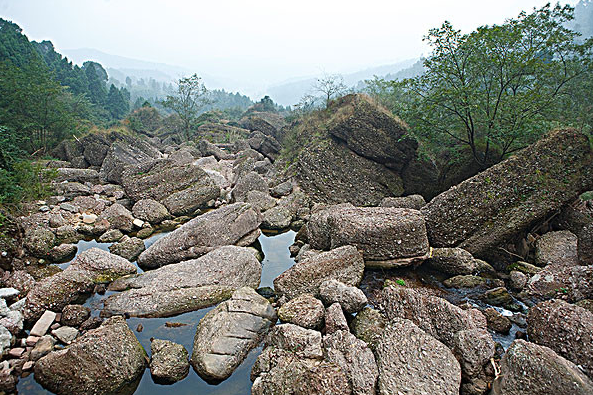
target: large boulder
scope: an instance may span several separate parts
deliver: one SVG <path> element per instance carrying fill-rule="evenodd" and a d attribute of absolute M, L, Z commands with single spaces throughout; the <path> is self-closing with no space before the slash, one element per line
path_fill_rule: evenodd
<path fill-rule="evenodd" d="M 333 206 L 312 216 L 307 226 L 309 239 L 315 248 L 327 249 L 339 247 L 345 245 L 353 245 L 362 251 L 367 266 L 392 267 L 411 265 L 416 258 L 420 261 L 428 257 L 429 248 L 424 219 L 418 210 L 384 207 L 361 207 Z"/>
<path fill-rule="evenodd" d="M 134 165 L 138 165 L 144 162 L 148 162 L 160 158 L 161 154 L 154 146 L 142 139 L 122 135 L 118 135 L 118 139 L 112 143 L 102 163 L 101 171 L 102 176 L 109 182 L 121 184 L 123 171 L 127 166 Z"/>
<path fill-rule="evenodd" d="M 593 265 L 593 222 L 583 227 L 579 233 L 577 247 L 578 257 L 581 264 L 586 265 Z"/>
<path fill-rule="evenodd" d="M 336 364 L 344 371 L 352 387 L 352 395 L 375 395 L 376 383 L 379 372 L 377 366 L 373 353 L 366 343 L 353 335 L 347 331 L 339 330 L 323 338 L 324 352 L 325 360 Z"/>
<path fill-rule="evenodd" d="M 138 263 L 142 268 L 154 268 L 181 261 L 198 257 L 220 246 L 236 244 L 242 246 L 247 246 L 254 242 L 259 235 L 260 215 L 249 205 L 245 203 L 235 203 L 201 215 L 193 219 L 174 231 L 158 240 L 139 256 Z"/>
<path fill-rule="evenodd" d="M 83 148 L 83 154 L 84 158 L 90 165 L 95 166 L 101 166 L 103 161 L 106 156 L 110 146 L 111 142 L 106 134 L 97 133 L 93 133 L 88 135 L 81 139 L 81 144 Z"/>
<path fill-rule="evenodd" d="M 252 250 L 243 247 L 229 246 L 222 246 L 199 258 L 182 262 L 146 272 L 139 276 L 120 280 L 113 284 L 110 289 L 125 290 L 108 297 L 104 302 L 103 315 L 122 314 L 127 313 L 132 316 L 145 317 L 157 317 L 170 316 L 207 307 L 229 298 L 233 290 L 244 287 L 256 288 L 260 285 L 261 273 L 261 265 Z"/>
<path fill-rule="evenodd" d="M 430 257 L 427 262 L 429 266 L 444 273 L 452 275 L 468 275 L 476 272 L 477 266 L 476 262 L 471 254 L 465 250 L 460 248 L 434 248 Z"/>
<path fill-rule="evenodd" d="M 361 156 L 399 172 L 408 162 L 414 158 L 418 144 L 416 140 L 407 136 L 407 127 L 402 121 L 395 117 L 388 111 L 374 103 L 368 96 L 356 94 L 345 96 L 335 101 L 331 106 L 337 109 L 329 122 L 328 130 L 331 135 L 344 142 L 349 149 Z"/>
<path fill-rule="evenodd" d="M 199 322 L 195 335 L 191 363 L 198 374 L 205 379 L 216 381 L 227 379 L 245 358 L 250 351 L 258 345 L 269 329 L 277 320 L 276 313 L 269 302 L 250 288 L 241 288 L 233 293 L 231 299 L 221 304 L 206 314 Z"/>
<path fill-rule="evenodd" d="M 45 388 L 59 395 L 67 395 L 71 394 L 90 395 L 121 393 L 129 393 L 129 386 L 135 387 L 146 367 L 146 353 L 128 326 L 123 317 L 114 317 L 104 322 L 99 328 L 88 332 L 74 341 L 68 348 L 52 352 L 37 361 L 35 365 L 35 380 Z"/>
<path fill-rule="evenodd" d="M 220 194 L 220 189 L 208 174 L 199 167 L 192 164 L 180 164 L 172 160 L 161 159 L 132 166 L 128 166 L 122 174 L 122 184 L 128 196 L 135 201 L 150 198 L 164 204 L 172 215 L 184 215 L 193 213 L 197 209 L 204 206 L 211 200 L 218 198 Z"/>
<path fill-rule="evenodd" d="M 265 156 L 273 161 L 277 158 L 282 148 L 280 144 L 273 136 L 267 135 L 259 131 L 254 131 L 249 137 L 247 141 L 251 147 L 253 149 L 261 153 Z"/>
<path fill-rule="evenodd" d="M 248 192 L 253 191 L 259 191 L 268 194 L 269 191 L 268 184 L 260 175 L 252 171 L 239 178 L 235 186 L 232 191 L 232 199 L 237 202 L 241 202 L 246 200 Z"/>
<path fill-rule="evenodd" d="M 352 246 L 343 246 L 327 252 L 323 252 L 302 261 L 296 264 L 283 273 L 274 280 L 274 288 L 280 295 L 285 295 L 290 299 L 304 293 L 310 293 L 314 295 L 319 295 L 319 287 L 324 281 L 335 279 L 340 281 L 345 284 L 350 285 L 357 286 L 362 279 L 364 268 L 364 262 L 362 257 L 358 250 Z"/>
<path fill-rule="evenodd" d="M 281 321 L 297 325 L 307 329 L 318 329 L 322 326 L 325 314 L 325 309 L 322 302 L 310 294 L 304 293 L 284 304 L 278 309 L 278 317 Z"/>
<path fill-rule="evenodd" d="M 126 275 L 136 273 L 137 267 L 125 259 L 98 248 L 91 248 L 79 254 L 75 260 L 63 271 L 38 281 L 28 294 L 24 313 L 25 319 L 32 321 L 38 319 L 47 309 L 59 312 L 67 305 L 72 303 L 85 294 L 92 291 L 96 284 L 107 283 Z"/>
<path fill-rule="evenodd" d="M 524 290 L 525 294 L 531 299 L 539 301 L 555 298 L 562 299 L 572 303 L 585 299 L 593 299 L 593 266 L 549 266 L 532 276 L 529 280 Z"/>
<path fill-rule="evenodd" d="M 563 357 L 582 367 L 585 372 L 589 377 L 593 377 L 593 313 L 581 307 L 567 303 L 561 300 L 552 300 L 538 304 L 530 309 L 527 322 L 528 323 L 527 332 L 530 341 L 540 345 L 548 347 Z"/>
<path fill-rule="evenodd" d="M 401 319 L 395 319 L 385 329 L 375 348 L 375 352 L 379 373 L 377 393 L 382 395 L 395 394 L 443 394 L 458 395 L 461 381 L 461 370 L 458 362 L 447 347 L 420 329 L 409 320 Z"/>
<path fill-rule="evenodd" d="M 362 290 L 356 287 L 347 285 L 337 280 L 329 280 L 321 283 L 319 290 L 321 300 L 327 305 L 331 305 L 334 303 L 339 303 L 346 313 L 350 314 L 359 312 L 361 310 L 367 305 L 368 301 Z"/>
<path fill-rule="evenodd" d="M 130 232 L 133 228 L 133 221 L 134 219 L 131 212 L 126 208 L 122 205 L 118 203 L 114 203 L 102 212 L 97 219 L 97 222 L 104 220 L 108 221 L 110 229 L 118 229 L 125 232 Z"/>
<path fill-rule="evenodd" d="M 56 182 L 60 182 L 67 181 L 84 183 L 86 182 L 97 183 L 99 180 L 99 174 L 96 170 L 88 169 L 66 168 L 58 168 L 56 178 L 52 181 Z"/>
<path fill-rule="evenodd" d="M 349 202 L 359 206 L 378 205 L 384 197 L 402 195 L 404 191 L 402 179 L 397 173 L 383 165 L 358 155 L 344 145 L 329 139 L 302 150 L 298 156 L 296 163 L 295 176 L 303 191 L 312 197 L 314 201 L 333 204 Z"/>
<path fill-rule="evenodd" d="M 576 235 L 569 231 L 564 230 L 546 233 L 536 241 L 535 256 L 535 261 L 538 266 L 545 266 L 549 265 L 562 266 L 575 266 L 579 264 L 579 260 L 577 254 L 577 244 L 578 240 Z"/>
<path fill-rule="evenodd" d="M 588 137 L 574 130 L 554 130 L 539 141 L 506 160 L 484 171 L 439 195 L 422 209 L 426 219 L 429 239 L 432 247 L 461 247 L 480 259 L 500 258 L 502 250 L 506 245 L 522 238 L 531 227 L 577 197 L 580 192 L 593 188 L 593 155 Z"/>
<path fill-rule="evenodd" d="M 557 394 L 584 395 L 593 393 L 593 382 L 573 363 L 563 358 L 547 347 L 541 346 L 522 340 L 515 340 L 502 358 L 500 366 L 500 374 L 493 384 L 491 395 L 544 395 Z"/>
<path fill-rule="evenodd" d="M 151 351 L 152 357 L 150 363 L 150 369 L 153 380 L 158 383 L 171 384 L 183 379 L 189 374 L 189 355 L 187 351 L 182 345 L 174 343 L 170 341 L 157 339 L 151 340 Z"/>
<path fill-rule="evenodd" d="M 152 224 L 158 224 L 164 220 L 170 217 L 170 215 L 166 207 L 160 203 L 152 199 L 143 199 L 136 202 L 132 208 L 132 212 L 135 217 L 148 222 Z"/>

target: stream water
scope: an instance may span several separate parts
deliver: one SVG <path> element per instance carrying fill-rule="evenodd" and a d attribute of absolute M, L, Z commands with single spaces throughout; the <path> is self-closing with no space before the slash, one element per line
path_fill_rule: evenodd
<path fill-rule="evenodd" d="M 159 385 L 152 380 L 149 369 L 146 370 L 138 383 L 133 383 L 132 388 L 118 395 L 142 394 L 153 395 L 173 393 L 177 395 L 249 395 L 251 391 L 250 370 L 261 350 L 261 346 L 251 351 L 242 364 L 238 367 L 230 378 L 216 385 L 210 384 L 200 378 L 191 368 L 188 377 L 172 385 Z M 480 308 L 490 307 L 479 300 L 479 291 L 471 291 L 445 288 L 442 284 L 444 275 L 421 268 L 416 269 L 382 270 L 366 270 L 364 278 L 360 286 L 369 299 L 369 303 L 373 305 L 386 280 L 404 282 L 406 286 L 413 288 L 423 288 L 456 304 L 467 302 Z M 129 318 L 127 323 L 150 356 L 150 338 L 170 340 L 183 345 L 191 353 L 196 326 L 204 315 L 213 307 L 166 318 Z M 294 259 L 290 257 L 288 247 L 294 242 L 295 232 L 289 231 L 282 233 L 263 233 L 258 240 L 263 253 L 261 287 L 273 287 L 273 280 L 294 264 Z M 34 379 L 34 374 L 19 379 L 18 393 L 28 395 L 48 395 L 52 393 L 43 389 Z M 104 295 L 92 295 L 84 304 L 92 309 L 92 315 L 98 315 L 102 307 L 102 300 L 114 292 L 109 291 Z M 494 340 L 498 342 L 506 349 L 514 339 L 518 327 L 514 324 L 509 335 L 503 335 L 492 333 Z M 93 240 L 78 242 L 78 253 L 95 246 L 106 251 L 111 243 L 99 243 Z M 158 233 L 145 240 L 146 248 L 167 233 Z M 510 316 L 512 312 L 496 307 L 503 315 Z M 167 326 L 166 323 L 185 324 L 180 326 Z M 65 269 L 70 263 L 64 263 L 59 266 Z M 137 331 L 140 324 L 143 331 Z"/>

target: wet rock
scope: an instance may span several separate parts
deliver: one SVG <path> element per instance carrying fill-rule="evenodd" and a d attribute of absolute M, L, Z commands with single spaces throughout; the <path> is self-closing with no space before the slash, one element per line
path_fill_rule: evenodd
<path fill-rule="evenodd" d="M 138 261 L 139 265 L 144 268 L 154 268 L 188 259 L 196 258 L 220 246 L 235 244 L 244 246 L 249 245 L 256 240 L 259 235 L 258 228 L 261 222 L 259 214 L 246 203 L 237 203 L 222 207 L 218 209 L 199 216 L 193 219 L 174 231 L 158 240 L 139 256 Z"/>
<path fill-rule="evenodd" d="M 348 324 L 346 319 L 342 308 L 339 303 L 334 303 L 325 310 L 325 334 L 331 334 L 337 331 L 344 331 L 348 332 L 349 330 Z"/>
<path fill-rule="evenodd" d="M 151 352 L 152 356 L 150 364 L 150 370 L 153 380 L 158 383 L 171 384 L 183 379 L 189 374 L 189 355 L 187 351 L 182 345 L 166 340 L 155 339 L 151 341 Z"/>
<path fill-rule="evenodd" d="M 537 221 L 543 219 L 573 200 L 583 191 L 592 188 L 593 179 L 588 176 L 593 170 L 592 154 L 588 138 L 575 130 L 568 129 L 553 131 L 523 151 L 461 183 L 436 197 L 421 210 L 426 218 L 430 244 L 434 247 L 459 247 L 468 251 L 475 257 L 483 259 L 500 258 L 502 251 L 497 248 L 515 242 Z M 470 200 L 474 203 L 470 205 L 462 203 Z M 569 170 L 565 163 L 572 163 Z M 502 257 L 508 258 L 505 252 Z"/>
<path fill-rule="evenodd" d="M 268 330 L 277 320 L 276 313 L 268 301 L 250 288 L 242 288 L 234 292 L 230 300 L 222 303 L 203 317 L 197 327 L 191 361 L 192 366 L 201 377 L 212 380 L 223 380 L 229 377 L 244 359 L 252 348 L 257 346 Z"/>
<path fill-rule="evenodd" d="M 338 331 L 323 337 L 324 353 L 325 360 L 335 364 L 340 367 L 347 377 L 352 386 L 352 395 L 374 395 L 378 373 L 377 365 L 373 353 L 364 341 L 358 339 L 347 331 Z"/>
<path fill-rule="evenodd" d="M 129 167 L 123 172 L 122 183 L 128 196 L 135 201 L 150 198 L 162 203 L 172 215 L 185 215 L 193 213 L 198 208 L 205 207 L 207 202 L 219 197 L 220 189 L 205 171 L 192 164 L 179 164 L 171 160 L 163 159 Z"/>
<path fill-rule="evenodd" d="M 583 299 L 589 299 L 593 298 L 593 266 L 557 267 L 552 266 L 546 268 L 535 275 L 529 280 L 525 289 L 525 294 L 529 297 L 540 301 L 555 298 L 563 299 L 569 302 L 576 302 Z"/>
<path fill-rule="evenodd" d="M 51 335 L 45 335 L 40 338 L 35 345 L 30 354 L 30 358 L 32 361 L 36 361 L 53 351 L 56 341 Z"/>
<path fill-rule="evenodd" d="M 577 236 L 569 231 L 550 232 L 545 234 L 536 241 L 535 256 L 535 261 L 537 265 L 542 266 L 552 265 L 561 266 L 575 266 L 579 264 L 577 253 Z"/>
<path fill-rule="evenodd" d="M 109 282 L 119 277 L 136 272 L 136 267 L 125 259 L 96 248 L 92 248 L 79 254 L 75 260 L 69 265 L 67 269 L 52 276 L 38 281 L 27 297 L 27 303 L 24 314 L 26 320 L 34 320 L 40 317 L 43 312 L 48 309 L 59 311 L 82 295 L 91 291 L 95 284 Z"/>
<path fill-rule="evenodd" d="M 431 257 L 428 259 L 427 264 L 431 267 L 444 273 L 452 275 L 465 275 L 474 273 L 476 270 L 476 264 L 472 255 L 464 249 L 458 248 L 433 248 Z"/>
<path fill-rule="evenodd" d="M 319 294 L 319 286 L 326 280 L 336 279 L 348 285 L 358 285 L 362 279 L 364 268 L 364 262 L 361 255 L 355 247 L 351 246 L 344 246 L 330 251 L 321 253 L 303 261 L 293 266 L 279 276 L 274 281 L 274 289 L 280 294 L 286 295 L 290 299 L 304 293 Z"/>
<path fill-rule="evenodd" d="M 495 309 L 490 307 L 482 311 L 482 312 L 486 318 L 488 328 L 496 332 L 503 334 L 508 334 L 512 326 L 511 322 L 508 318 L 504 316 Z"/>
<path fill-rule="evenodd" d="M 24 235 L 23 246 L 33 255 L 40 258 L 46 258 L 56 243 L 56 236 L 51 230 L 41 227 L 40 227 L 27 230 Z"/>
<path fill-rule="evenodd" d="M 501 373 L 493 384 L 491 395 L 509 395 L 522 394 L 537 395 L 560 394 L 583 395 L 593 393 L 593 382 L 585 375 L 571 362 L 554 353 L 551 349 L 521 340 L 515 340 L 502 358 L 500 366 Z"/>
<path fill-rule="evenodd" d="M 423 196 L 417 194 L 403 197 L 387 197 L 382 200 L 380 204 L 381 207 L 404 208 L 419 210 L 427 204 Z"/>
<path fill-rule="evenodd" d="M 54 262 L 63 262 L 72 259 L 75 255 L 78 249 L 75 244 L 62 244 L 52 248 L 49 254 L 49 258 Z"/>
<path fill-rule="evenodd" d="M 593 377 L 593 313 L 581 307 L 567 303 L 561 300 L 551 300 L 539 304 L 529 309 L 527 333 L 531 342 L 548 347 L 563 357 L 580 366 L 589 377 Z"/>
<path fill-rule="evenodd" d="M 352 322 L 352 330 L 356 337 L 364 341 L 372 347 L 375 347 L 385 329 L 387 322 L 386 317 L 381 312 L 370 307 L 365 307 L 362 311 L 358 313 Z"/>
<path fill-rule="evenodd" d="M 321 301 L 310 294 L 302 294 L 286 303 L 278 310 L 278 317 L 281 321 L 297 325 L 309 329 L 320 329 L 324 321 L 325 311 L 324 307 Z"/>
<path fill-rule="evenodd" d="M 459 364 L 449 349 L 443 344 L 427 334 L 410 321 L 403 319 L 394 319 L 385 329 L 376 346 L 375 351 L 379 373 L 378 384 L 378 393 L 383 394 L 418 394 L 422 393 L 458 395 L 461 379 L 461 370 Z"/>
<path fill-rule="evenodd" d="M 353 286 L 349 286 L 337 280 L 329 280 L 322 283 L 319 288 L 320 299 L 327 305 L 330 305 L 334 303 L 339 303 L 346 313 L 350 314 L 355 313 L 363 309 L 368 302 L 367 298 L 359 288 Z"/>
<path fill-rule="evenodd" d="M 145 250 L 145 246 L 144 242 L 140 239 L 136 237 L 131 237 L 125 236 L 120 239 L 118 243 L 109 246 L 109 251 L 114 254 L 122 257 L 130 261 L 135 261 L 140 254 Z"/>
<path fill-rule="evenodd" d="M 159 224 L 164 220 L 170 217 L 170 215 L 166 207 L 160 203 L 155 200 L 151 199 L 142 199 L 135 203 L 132 209 L 132 212 L 135 217 L 148 222 L 152 224 Z"/>
<path fill-rule="evenodd" d="M 108 315 L 128 313 L 132 316 L 145 317 L 166 317 L 210 306 L 221 301 L 229 298 L 234 290 L 246 286 L 253 288 L 258 288 L 261 277 L 261 265 L 251 250 L 243 247 L 229 246 L 223 246 L 199 258 L 182 262 L 146 272 L 139 276 L 119 281 L 119 290 L 130 290 L 109 296 L 104 302 L 105 307 L 102 314 Z"/>
<path fill-rule="evenodd" d="M 133 217 L 131 212 L 119 203 L 114 203 L 109 207 L 101 213 L 101 214 L 98 218 L 99 221 L 104 219 L 108 221 L 112 229 L 118 229 L 124 232 L 130 232 L 133 228 Z"/>
<path fill-rule="evenodd" d="M 505 287 L 498 287 L 486 291 L 483 295 L 483 299 L 490 305 L 503 307 L 509 310 L 516 311 L 521 311 L 522 309 L 513 298 Z"/>
<path fill-rule="evenodd" d="M 61 321 L 60 321 L 63 325 L 77 327 L 79 326 L 90 317 L 91 312 L 89 308 L 81 305 L 66 305 L 62 311 Z"/>
<path fill-rule="evenodd" d="M 245 175 L 239 178 L 236 184 L 231 193 L 233 201 L 237 202 L 241 202 L 245 201 L 247 197 L 247 193 L 250 191 L 259 191 L 268 194 L 269 190 L 267 182 L 258 174 L 254 172 L 250 172 Z"/>
<path fill-rule="evenodd" d="M 114 317 L 104 322 L 102 326 L 81 336 L 66 349 L 53 352 L 38 360 L 35 366 L 35 379 L 45 388 L 57 394 L 102 394 L 115 393 L 121 390 L 128 384 L 136 382 L 140 377 L 146 367 L 146 353 L 122 317 Z M 81 368 L 80 361 L 85 361 L 83 370 Z"/>
<path fill-rule="evenodd" d="M 504 285 L 504 282 L 502 280 L 494 279 L 495 280 L 472 275 L 458 275 L 442 281 L 444 286 L 450 288 L 465 288 L 488 287 L 499 287 Z"/>
<path fill-rule="evenodd" d="M 523 261 L 519 261 L 509 265 L 508 270 L 513 271 L 518 271 L 530 276 L 534 275 L 538 273 L 543 269 L 541 268 Z"/>
<path fill-rule="evenodd" d="M 86 331 L 98 328 L 103 322 L 103 319 L 99 317 L 90 317 L 80 325 L 80 330 L 82 331 Z"/>

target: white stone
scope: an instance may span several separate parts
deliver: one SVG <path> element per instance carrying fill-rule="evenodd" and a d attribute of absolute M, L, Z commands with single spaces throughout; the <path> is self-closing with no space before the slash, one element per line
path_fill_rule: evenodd
<path fill-rule="evenodd" d="M 62 342 L 66 344 L 70 344 L 71 342 L 75 340 L 79 333 L 80 332 L 76 329 L 71 327 L 65 326 L 59 328 L 52 331 L 51 333 L 58 339 Z"/>
<path fill-rule="evenodd" d="M 133 220 L 133 225 L 138 228 L 142 228 L 144 224 L 144 221 L 141 220 L 136 218 L 136 219 Z"/>
<path fill-rule="evenodd" d="M 8 299 L 13 298 L 19 295 L 20 292 L 17 289 L 13 288 L 0 288 L 0 298 L 4 299 Z"/>
<path fill-rule="evenodd" d="M 95 223 L 98 217 L 94 214 L 88 214 L 84 213 L 82 217 L 82 221 L 86 224 L 91 224 Z"/>
<path fill-rule="evenodd" d="M 0 327 L 0 355 L 3 355 L 5 351 L 9 349 L 11 345 L 13 336 L 12 335 L 5 327 L 1 326 Z"/>
<path fill-rule="evenodd" d="M 32 336 L 36 336 L 40 337 L 46 334 L 47 331 L 50 327 L 54 321 L 56 317 L 56 313 L 52 312 L 53 311 L 46 310 L 41 317 L 36 323 L 31 330 L 30 335 Z"/>

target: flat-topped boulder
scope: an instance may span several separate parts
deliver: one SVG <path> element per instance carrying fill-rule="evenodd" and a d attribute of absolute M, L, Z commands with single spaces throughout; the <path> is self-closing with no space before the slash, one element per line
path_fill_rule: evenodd
<path fill-rule="evenodd" d="M 123 172 L 127 166 L 138 165 L 145 162 L 149 162 L 153 160 L 161 157 L 160 151 L 143 139 L 122 135 L 118 135 L 118 139 L 111 144 L 103 161 L 101 167 L 101 173 L 106 181 L 121 184 Z"/>
<path fill-rule="evenodd" d="M 234 290 L 243 287 L 257 288 L 260 284 L 261 274 L 261 266 L 252 249 L 234 246 L 222 246 L 199 258 L 165 266 L 158 269 L 146 272 L 136 277 L 122 279 L 112 284 L 112 288 L 126 291 L 109 296 L 104 302 L 103 315 L 128 314 L 139 317 L 163 317 L 170 316 L 207 307 L 229 298 Z"/>
<path fill-rule="evenodd" d="M 237 244 L 235 245 L 246 246 L 254 242 L 259 235 L 259 226 L 261 222 L 260 214 L 247 203 L 234 203 L 198 216 L 174 231 L 158 240 L 139 256 L 138 263 L 141 267 L 150 269 L 185 260 L 196 258 L 220 246 Z"/>
<path fill-rule="evenodd" d="M 126 391 L 128 386 L 137 384 L 146 367 L 146 353 L 128 326 L 123 317 L 114 317 L 104 322 L 99 328 L 88 332 L 74 341 L 71 345 L 64 349 L 52 352 L 37 361 L 35 365 L 35 380 L 48 390 L 59 395 L 73 394 L 92 395 L 119 393 L 131 393 Z"/>
<path fill-rule="evenodd" d="M 256 347 L 272 325 L 274 325 L 277 319 L 275 311 L 269 302 L 250 288 L 241 288 L 233 293 L 232 297 L 209 312 L 200 320 L 195 335 L 191 363 L 197 373 L 202 377 L 209 380 L 226 380 L 245 358 L 251 349 Z"/>
<path fill-rule="evenodd" d="M 137 269 L 135 265 L 123 258 L 98 248 L 92 248 L 79 254 L 75 260 L 63 271 L 36 282 L 35 286 L 29 291 L 24 313 L 25 319 L 30 320 L 35 320 L 41 316 L 45 310 L 51 310 L 59 312 L 67 305 L 77 300 L 81 295 L 91 292 L 96 284 L 107 283 L 125 275 L 136 273 Z"/>
<path fill-rule="evenodd" d="M 553 131 L 537 142 L 506 160 L 486 170 L 437 196 L 421 210 L 426 219 L 430 244 L 434 247 L 461 247 L 479 259 L 497 258 L 508 255 L 498 248 L 522 238 L 535 223 L 548 217 L 587 190 L 593 188 L 593 154 L 587 136 L 572 129 Z"/>
<path fill-rule="evenodd" d="M 424 218 L 419 211 L 411 209 L 386 207 L 362 207 L 332 206 L 327 209 L 328 213 L 322 212 L 313 215 L 307 229 L 309 238 L 312 244 L 323 249 L 334 248 L 346 245 L 356 246 L 362 252 L 367 266 L 391 267 L 406 266 L 414 263 L 416 259 L 420 262 L 428 257 L 429 247 Z"/>
<path fill-rule="evenodd" d="M 309 293 L 315 296 L 319 295 L 319 288 L 322 283 L 327 280 L 337 280 L 347 285 L 357 286 L 362 279 L 364 271 L 364 262 L 362 256 L 356 248 L 352 246 L 343 246 L 330 251 L 315 255 L 296 264 L 283 273 L 274 280 L 274 288 L 280 295 L 285 295 L 290 299 L 304 293 Z"/>
<path fill-rule="evenodd" d="M 196 209 L 203 207 L 211 200 L 218 198 L 220 194 L 220 189 L 207 173 L 199 167 L 192 164 L 180 164 L 172 160 L 160 159 L 133 166 L 129 166 L 122 172 L 122 184 L 128 196 L 135 201 L 150 198 L 162 203 L 172 215 L 185 215 L 193 213 Z"/>

